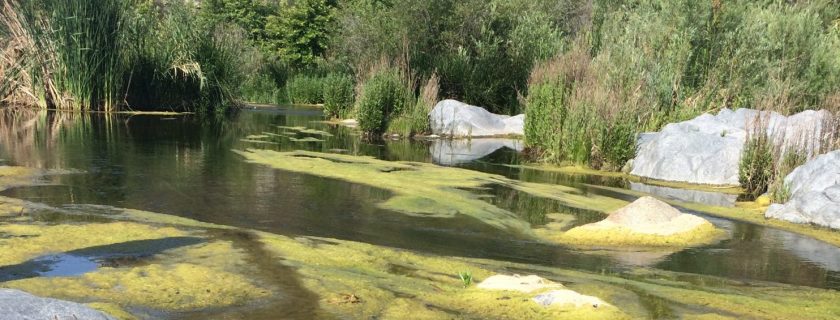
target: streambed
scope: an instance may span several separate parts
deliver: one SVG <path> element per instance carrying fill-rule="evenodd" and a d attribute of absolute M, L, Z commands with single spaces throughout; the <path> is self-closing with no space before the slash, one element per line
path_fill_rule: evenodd
<path fill-rule="evenodd" d="M 394 190 L 336 178 L 324 174 L 288 171 L 250 163 L 232 150 L 307 151 L 369 157 L 382 160 L 443 164 L 500 176 L 515 181 L 562 186 L 583 197 L 631 201 L 634 196 L 591 186 L 602 186 L 649 192 L 683 201 L 702 202 L 719 206 L 735 205 L 730 194 L 646 186 L 616 178 L 558 173 L 520 168 L 517 141 L 493 141 L 471 144 L 405 140 L 366 142 L 348 128 L 324 123 L 319 109 L 282 107 L 243 111 L 228 120 L 213 120 L 192 116 L 129 116 L 79 115 L 31 112 L 4 115 L 0 128 L 0 156 L 5 164 L 77 172 L 43 177 L 37 186 L 12 187 L 0 193 L 4 196 L 71 210 L 93 211 L 97 208 L 131 208 L 292 237 L 320 237 L 409 250 L 429 257 L 450 256 L 481 260 L 499 270 L 499 265 L 516 264 L 516 268 L 545 273 L 556 272 L 557 268 L 590 274 L 607 274 L 613 279 L 644 279 L 664 272 L 698 287 L 760 286 L 768 282 L 840 290 L 840 250 L 835 246 L 791 232 L 706 215 L 714 224 L 728 232 L 727 240 L 712 245 L 682 250 L 646 251 L 593 249 L 586 250 L 545 242 L 528 234 L 494 226 L 469 215 L 457 214 L 444 217 L 396 212 L 380 205 L 394 196 Z M 564 228 L 600 219 L 600 208 L 573 207 L 561 200 L 535 195 L 501 183 L 483 186 L 458 189 L 488 206 L 511 213 L 510 222 L 539 229 L 566 218 Z M 121 250 L 107 254 L 99 253 L 96 259 L 53 259 L 62 262 L 77 261 L 73 266 L 111 261 Z M 56 268 L 31 277 L 69 276 Z M 215 314 L 212 309 L 204 313 L 174 314 L 174 318 Z M 651 317 L 669 317 L 642 307 L 637 315 L 648 312 Z M 312 294 L 297 290 L 287 293 L 285 302 L 292 296 Z M 155 253 L 151 248 L 136 259 Z M 649 298 L 665 305 L 675 303 Z"/>

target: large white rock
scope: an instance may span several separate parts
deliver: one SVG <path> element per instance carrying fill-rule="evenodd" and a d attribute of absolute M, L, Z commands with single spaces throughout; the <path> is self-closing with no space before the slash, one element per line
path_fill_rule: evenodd
<path fill-rule="evenodd" d="M 840 149 L 817 157 L 807 162 L 803 165 L 793 170 L 784 180 L 785 185 L 790 188 L 791 197 L 788 203 L 771 205 L 765 213 L 766 217 L 779 219 L 797 223 L 811 223 L 836 229 L 840 229 Z"/>
<path fill-rule="evenodd" d="M 510 116 L 493 114 L 483 108 L 466 104 L 455 100 L 444 100 L 437 103 L 429 115 L 432 132 L 437 135 L 443 135 L 457 137 L 470 137 L 516 135 L 524 135 L 524 115 Z"/>
<path fill-rule="evenodd" d="M 0 319 L 39 320 L 79 320 L 83 319 L 88 320 L 114 320 L 115 318 L 86 306 L 78 303 L 48 298 L 38 297 L 22 291 L 9 289 L 0 289 Z"/>
<path fill-rule="evenodd" d="M 434 163 L 449 166 L 466 163 L 483 158 L 502 148 L 507 148 L 519 152 L 524 149 L 524 144 L 523 140 L 498 138 L 480 138 L 476 139 L 435 139 L 430 146 L 430 150 Z"/>
<path fill-rule="evenodd" d="M 637 140 L 637 155 L 633 162 L 632 175 L 662 180 L 714 185 L 738 185 L 738 166 L 748 131 L 755 127 L 756 121 L 760 120 L 766 128 L 766 133 L 783 150 L 792 147 L 799 148 L 809 153 L 819 148 L 824 133 L 823 124 L 831 120 L 831 114 L 826 111 L 806 111 L 787 117 L 777 113 L 747 109 L 739 109 L 735 111 L 723 109 L 716 115 L 704 114 L 692 120 L 666 125 L 660 132 L 640 134 Z"/>

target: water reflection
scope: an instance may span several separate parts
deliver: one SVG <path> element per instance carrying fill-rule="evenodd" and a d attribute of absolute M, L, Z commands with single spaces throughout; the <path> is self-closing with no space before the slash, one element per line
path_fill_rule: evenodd
<path fill-rule="evenodd" d="M 517 139 L 483 138 L 479 139 L 437 139 L 432 142 L 430 148 L 434 163 L 442 165 L 451 166 L 470 162 L 484 158 L 489 155 L 500 149 L 505 148 L 520 152 L 524 149 L 524 142 Z"/>
<path fill-rule="evenodd" d="M 715 206 L 728 207 L 733 207 L 737 199 L 737 195 L 724 193 L 674 188 L 659 186 L 648 185 L 643 183 L 631 182 L 630 187 L 631 190 L 642 192 L 654 195 L 658 197 L 685 202 L 692 202 Z"/>
<path fill-rule="evenodd" d="M 25 110 L 0 112 L 0 157 L 14 164 L 40 168 L 79 169 L 86 173 L 48 177 L 54 186 L 13 188 L 1 194 L 59 206 L 71 204 L 95 204 L 160 212 L 211 222 L 285 234 L 330 237 L 416 250 L 430 254 L 475 257 L 572 268 L 601 272 L 620 272 L 630 267 L 641 266 L 743 279 L 766 280 L 819 287 L 840 288 L 837 278 L 840 250 L 791 233 L 723 219 L 709 219 L 732 234 L 731 239 L 715 245 L 675 252 L 595 250 L 581 251 L 508 234 L 466 217 L 439 219 L 403 215 L 381 209 L 376 205 L 391 195 L 381 189 L 308 175 L 291 173 L 246 163 L 231 149 L 260 148 L 284 151 L 300 149 L 371 156 L 386 160 L 441 161 L 434 152 L 449 148 L 452 161 L 467 161 L 461 155 L 476 156 L 473 144 L 467 153 L 431 141 L 366 141 L 348 128 L 323 123 L 318 109 L 277 108 L 244 111 L 221 118 L 205 118 L 189 115 L 172 117 L 59 113 Z M 477 160 L 456 163 L 460 167 L 500 174 L 517 180 L 573 186 L 585 193 L 593 192 L 633 200 L 624 195 L 592 190 L 587 184 L 627 187 L 628 183 L 621 179 L 547 172 L 518 167 L 517 145 L 497 149 Z M 599 212 L 567 208 L 556 202 L 497 186 L 474 192 L 492 196 L 485 201 L 514 213 L 537 228 L 563 220 L 565 228 L 602 219 Z M 249 135 L 284 132 L 279 126 L 299 126 L 331 133 L 319 142 L 302 143 L 281 137 L 271 138 L 277 144 L 259 145 L 239 141 Z M 691 201 L 708 199 L 695 193 Z"/>

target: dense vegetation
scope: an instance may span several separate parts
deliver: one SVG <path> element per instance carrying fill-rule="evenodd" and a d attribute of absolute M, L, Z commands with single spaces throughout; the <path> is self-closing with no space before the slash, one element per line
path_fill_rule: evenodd
<path fill-rule="evenodd" d="M 825 108 L 836 112 L 840 107 L 840 5 L 835 1 L 594 1 L 589 21 L 570 39 L 568 48 L 553 58 L 540 63 L 532 71 L 528 89 L 526 134 L 529 145 L 540 151 L 545 160 L 568 161 L 599 167 L 618 168 L 634 155 L 633 135 L 638 132 L 658 129 L 665 123 L 684 120 L 704 112 L 727 108 L 748 107 L 790 113 L 808 109 Z"/>
<path fill-rule="evenodd" d="M 250 0 L 158 1 L 146 0 L 66 1 L 20 2 L 4 0 L 2 37 L 8 39 L 0 68 L 5 79 L 0 87 L 3 100 L 34 98 L 42 105 L 69 108 L 113 109 L 122 106 L 141 109 L 169 108 L 183 110 L 233 105 L 236 101 L 323 104 L 330 117 L 358 117 L 367 132 L 409 135 L 429 130 L 425 115 L 440 98 L 453 98 L 500 113 L 527 112 L 526 141 L 540 160 L 584 164 L 597 168 L 618 169 L 635 155 L 635 134 L 718 109 L 748 107 L 789 113 L 816 108 L 840 110 L 840 4 L 835 0 L 796 1 L 586 0 L 535 1 L 523 0 L 310 0 L 284 1 Z"/>

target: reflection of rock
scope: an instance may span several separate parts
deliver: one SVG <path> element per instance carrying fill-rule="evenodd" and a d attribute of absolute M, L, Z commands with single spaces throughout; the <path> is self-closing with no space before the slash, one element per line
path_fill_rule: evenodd
<path fill-rule="evenodd" d="M 478 284 L 478 288 L 489 290 L 498 290 L 517 291 L 527 293 L 539 290 L 551 288 L 559 288 L 563 286 L 551 281 L 535 275 L 522 276 L 518 275 L 509 276 L 507 275 L 493 275 Z"/>
<path fill-rule="evenodd" d="M 796 223 L 812 223 L 833 228 L 840 229 L 840 150 L 819 156 L 797 168 L 784 179 L 785 186 L 790 187 L 791 199 L 783 205 L 778 204 L 770 206 L 765 213 L 766 217 L 780 219 Z"/>
<path fill-rule="evenodd" d="M 716 115 L 704 114 L 692 120 L 667 125 L 659 132 L 641 134 L 638 139 L 638 151 L 633 163 L 631 174 L 639 176 L 671 181 L 718 185 L 738 185 L 738 165 L 746 138 L 748 128 L 753 127 L 757 119 L 767 126 L 767 132 L 776 144 L 784 147 L 797 146 L 811 150 L 819 147 L 824 122 L 831 120 L 831 114 L 826 111 L 807 111 L 787 117 L 774 112 L 760 112 L 749 109 L 739 109 L 735 111 L 723 109 Z"/>
<path fill-rule="evenodd" d="M 594 307 L 596 308 L 606 304 L 605 302 L 598 298 L 593 296 L 583 295 L 571 290 L 564 289 L 562 290 L 553 290 L 549 292 L 538 295 L 531 300 L 543 306 L 572 306 L 580 308 L 581 307 Z"/>
<path fill-rule="evenodd" d="M 832 271 L 840 272 L 840 248 L 815 239 L 787 232 L 779 232 L 779 237 L 783 243 L 784 247 L 789 251 L 804 260 L 810 261 Z"/>
<path fill-rule="evenodd" d="M 524 147 L 523 141 L 515 139 L 487 138 L 480 139 L 458 140 L 435 139 L 429 149 L 435 163 L 443 165 L 455 165 L 468 162 L 482 158 L 504 147 L 517 151 L 522 151 Z"/>
<path fill-rule="evenodd" d="M 709 243 L 718 237 L 719 232 L 711 223 L 700 217 L 683 213 L 664 202 L 651 197 L 643 197 L 620 209 L 601 221 L 573 228 L 564 234 L 563 238 L 572 243 L 587 245 L 649 246 L 664 246 L 668 247 L 694 245 L 698 244 Z"/>
<path fill-rule="evenodd" d="M 667 257 L 677 251 L 675 250 L 669 250 L 661 251 L 663 250 L 649 251 L 632 251 L 617 250 L 613 251 L 594 252 L 593 254 L 597 254 L 607 256 L 618 263 L 625 266 L 642 267 L 654 265 L 662 261 Z"/>
<path fill-rule="evenodd" d="M 511 116 L 493 114 L 481 107 L 473 106 L 454 100 L 444 100 L 439 102 L 429 114 L 431 127 L 434 134 L 460 137 L 473 136 L 473 137 L 484 136 L 524 135 L 524 115 Z"/>
<path fill-rule="evenodd" d="M 673 188 L 668 187 L 654 186 L 641 183 L 631 182 L 630 185 L 631 190 L 638 191 L 654 195 L 660 197 L 686 202 L 692 202 L 724 207 L 733 207 L 737 199 L 737 195 L 723 193 Z"/>
<path fill-rule="evenodd" d="M 0 289 L 0 318 L 7 319 L 36 319 L 75 320 L 79 319 L 94 320 L 100 319 L 105 320 L 110 320 L 114 318 L 84 305 L 78 303 L 48 298 L 41 298 L 19 290 L 4 289 Z"/>

